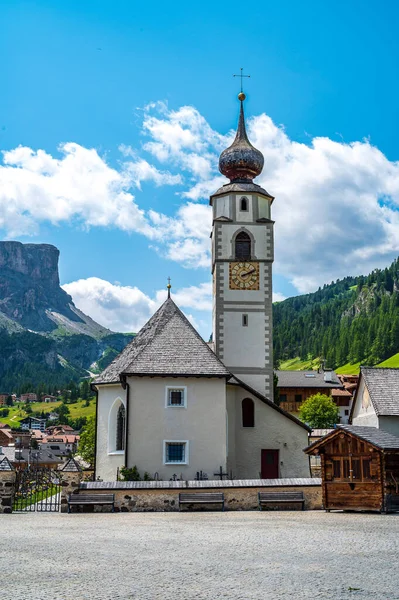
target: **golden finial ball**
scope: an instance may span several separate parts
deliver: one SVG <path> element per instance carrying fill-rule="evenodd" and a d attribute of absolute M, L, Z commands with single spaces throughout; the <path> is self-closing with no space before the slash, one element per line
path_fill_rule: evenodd
<path fill-rule="evenodd" d="M 242 92 L 241 91 L 238 95 L 238 99 L 241 101 L 244 101 L 246 99 L 246 95 Z"/>
<path fill-rule="evenodd" d="M 171 287 L 171 284 L 168 284 L 167 287 L 167 289 L 171 289 L 172 285 Z"/>

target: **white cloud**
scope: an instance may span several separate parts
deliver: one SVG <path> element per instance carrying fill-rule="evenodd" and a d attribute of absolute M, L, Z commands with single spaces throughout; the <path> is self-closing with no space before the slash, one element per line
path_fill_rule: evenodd
<path fill-rule="evenodd" d="M 286 299 L 286 296 L 279 292 L 273 292 L 273 302 L 280 302 Z"/>
<path fill-rule="evenodd" d="M 0 226 L 11 236 L 37 232 L 41 222 L 59 224 L 70 222 L 89 227 L 113 227 L 146 235 L 152 247 L 165 257 L 191 268 L 209 268 L 211 213 L 207 202 L 209 194 L 225 181 L 218 172 L 218 155 L 231 141 L 234 132 L 223 135 L 213 130 L 196 108 L 185 106 L 172 111 L 164 103 L 153 103 L 145 108 L 143 115 L 143 148 L 120 147 L 124 159 L 119 169 L 113 168 L 95 151 L 70 142 L 60 147 L 61 156 L 56 158 L 41 150 L 19 147 L 4 153 L 3 165 L 0 169 Z M 399 163 L 391 161 L 367 140 L 347 144 L 318 136 L 307 144 L 295 142 L 266 115 L 262 114 L 248 120 L 249 137 L 265 156 L 264 173 L 256 180 L 277 198 L 272 206 L 275 222 L 275 272 L 288 278 L 300 292 L 313 290 L 323 283 L 349 274 L 366 273 L 373 268 L 387 265 L 399 252 Z M 158 185 L 178 186 L 181 203 L 174 214 L 167 215 L 151 210 L 143 210 L 141 202 L 131 194 L 131 188 L 136 188 L 139 195 L 143 181 Z"/>
<path fill-rule="evenodd" d="M 167 295 L 166 290 L 158 290 L 152 298 L 136 287 L 124 286 L 117 282 L 113 283 L 94 277 L 86 279 L 81 279 L 62 286 L 65 291 L 71 295 L 76 306 L 100 324 L 114 331 L 127 332 L 137 332 L 164 301 Z M 181 309 L 188 309 L 184 312 L 194 326 L 198 328 L 197 321 L 189 310 L 210 312 L 212 305 L 212 291 L 210 283 L 203 283 L 198 286 L 194 286 L 173 290 L 173 299 Z M 204 331 L 205 337 L 208 333 L 209 323 L 205 322 L 207 326 Z"/>

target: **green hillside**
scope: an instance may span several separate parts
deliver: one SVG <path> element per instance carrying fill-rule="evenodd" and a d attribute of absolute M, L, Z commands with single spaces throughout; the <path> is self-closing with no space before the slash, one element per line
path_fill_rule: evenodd
<path fill-rule="evenodd" d="M 369 276 L 349 277 L 324 286 L 314 293 L 287 299 L 273 305 L 274 331 L 274 355 L 276 365 L 284 369 L 300 369 L 317 368 L 321 356 L 326 366 L 337 369 L 338 373 L 357 373 L 361 365 L 399 366 L 399 258 L 384 270 L 374 270 Z"/>
<path fill-rule="evenodd" d="M 19 403 L 9 408 L 9 414 L 6 416 L 2 416 L 2 413 L 6 407 L 0 408 L 0 422 L 10 425 L 13 428 L 18 429 L 21 420 L 28 416 L 41 416 L 42 410 L 45 413 L 56 412 L 62 403 L 61 401 L 51 403 L 37 402 L 29 403 L 29 407 L 32 409 L 32 413 L 27 413 L 26 410 L 27 405 L 24 403 Z M 88 407 L 86 406 L 87 400 L 80 400 L 75 403 L 68 403 L 67 406 L 69 411 L 68 418 L 74 421 L 81 418 L 88 417 L 95 414 L 95 398 L 90 398 Z"/>

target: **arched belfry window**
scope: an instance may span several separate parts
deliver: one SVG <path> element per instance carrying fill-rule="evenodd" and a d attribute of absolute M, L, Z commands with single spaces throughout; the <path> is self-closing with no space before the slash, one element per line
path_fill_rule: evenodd
<path fill-rule="evenodd" d="M 248 202 L 247 198 L 243 197 L 240 201 L 240 210 L 243 211 L 248 211 Z"/>
<path fill-rule="evenodd" d="M 122 403 L 118 409 L 116 420 L 116 451 L 123 451 L 125 448 L 125 426 L 126 422 L 125 413 L 125 408 Z"/>
<path fill-rule="evenodd" d="M 254 401 L 250 398 L 246 398 L 242 400 L 242 427 L 254 427 Z"/>
<path fill-rule="evenodd" d="M 236 235 L 235 241 L 235 258 L 239 260 L 249 260 L 251 257 L 251 240 L 249 236 L 246 232 L 241 232 Z"/>

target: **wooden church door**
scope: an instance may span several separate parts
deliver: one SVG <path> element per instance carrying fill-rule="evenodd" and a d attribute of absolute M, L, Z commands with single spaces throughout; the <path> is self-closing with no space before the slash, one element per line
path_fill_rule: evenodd
<path fill-rule="evenodd" d="M 261 479 L 274 479 L 279 477 L 279 450 L 267 449 L 261 449 Z"/>

